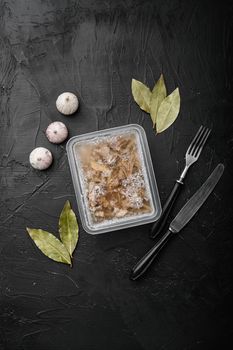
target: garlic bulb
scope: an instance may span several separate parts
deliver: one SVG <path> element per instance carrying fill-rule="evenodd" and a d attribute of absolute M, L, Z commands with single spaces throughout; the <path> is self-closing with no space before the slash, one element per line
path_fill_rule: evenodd
<path fill-rule="evenodd" d="M 65 115 L 70 115 L 74 113 L 78 109 L 79 103 L 77 96 L 74 94 L 69 92 L 65 92 L 58 96 L 58 97 L 56 101 L 56 106 L 59 112 Z"/>
<path fill-rule="evenodd" d="M 47 127 L 46 131 L 46 135 L 49 141 L 52 143 L 58 144 L 64 142 L 68 135 L 68 130 L 64 123 L 57 121 L 52 123 Z"/>
<path fill-rule="evenodd" d="M 51 152 L 47 149 L 43 147 L 37 147 L 30 153 L 29 160 L 32 167 L 39 170 L 44 170 L 48 168 L 51 164 L 53 160 L 53 157 Z"/>

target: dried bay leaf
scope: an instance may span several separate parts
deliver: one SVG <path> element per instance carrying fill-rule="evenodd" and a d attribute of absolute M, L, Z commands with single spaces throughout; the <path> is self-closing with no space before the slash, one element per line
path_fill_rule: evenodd
<path fill-rule="evenodd" d="M 167 129 L 176 119 L 178 115 L 180 108 L 180 99 L 179 88 L 176 88 L 175 90 L 162 101 L 158 109 L 156 121 L 156 129 L 157 133 L 160 133 Z"/>
<path fill-rule="evenodd" d="M 132 85 L 131 83 L 132 93 L 135 101 L 139 106 L 140 108 L 148 113 L 150 113 L 150 109 L 151 93 L 150 89 L 145 85 L 139 81 L 132 79 Z"/>
<path fill-rule="evenodd" d="M 69 254 L 66 248 L 55 236 L 48 232 L 40 229 L 37 229 L 27 228 L 27 231 L 32 239 L 36 245 L 46 256 L 55 261 L 71 265 L 71 259 Z"/>
<path fill-rule="evenodd" d="M 78 235 L 79 229 L 75 213 L 73 211 L 71 208 L 69 200 L 68 202 L 67 200 L 62 211 L 60 215 L 59 222 L 59 229 L 60 237 L 63 243 L 71 256 L 77 244 L 78 240 Z"/>
<path fill-rule="evenodd" d="M 153 124 L 153 128 L 155 126 L 157 117 L 158 110 L 160 105 L 167 95 L 166 87 L 165 84 L 163 75 L 162 73 L 159 79 L 155 85 L 152 91 L 151 99 L 150 104 L 150 113 Z"/>
<path fill-rule="evenodd" d="M 173 91 L 168 97 L 167 94 L 166 88 L 163 75 L 162 73 L 159 79 L 151 92 L 149 88 L 145 85 L 139 81 L 132 79 L 132 92 L 134 99 L 141 109 L 145 111 L 150 114 L 153 124 L 153 128 L 157 127 L 156 128 L 157 133 L 160 133 L 167 129 L 176 119 L 179 113 L 180 107 L 180 96 L 178 88 Z"/>

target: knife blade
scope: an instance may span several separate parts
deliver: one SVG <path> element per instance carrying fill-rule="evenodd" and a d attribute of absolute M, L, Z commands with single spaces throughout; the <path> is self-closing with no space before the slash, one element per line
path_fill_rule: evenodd
<path fill-rule="evenodd" d="M 224 169 L 224 165 L 220 163 L 217 166 L 205 182 L 196 192 L 189 200 L 179 212 L 170 224 L 169 228 L 174 234 L 180 231 L 191 219 L 203 204 L 211 193 L 221 177 L 223 173 Z"/>
<path fill-rule="evenodd" d="M 204 203 L 215 187 L 222 175 L 224 170 L 224 165 L 220 163 L 217 166 L 208 178 L 204 183 L 188 201 L 172 221 L 169 227 L 169 229 L 162 237 L 136 264 L 133 268 L 131 272 L 130 279 L 135 280 L 144 274 L 155 259 L 160 251 L 168 241 L 173 234 L 180 232 L 183 228 L 192 218 Z"/>

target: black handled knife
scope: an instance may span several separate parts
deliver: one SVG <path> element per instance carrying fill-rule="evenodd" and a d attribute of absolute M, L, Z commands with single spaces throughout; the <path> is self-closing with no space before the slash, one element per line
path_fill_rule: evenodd
<path fill-rule="evenodd" d="M 144 274 L 155 259 L 159 252 L 168 241 L 171 236 L 176 233 L 180 232 L 183 228 L 191 219 L 196 213 L 202 205 L 206 200 L 218 182 L 222 175 L 224 170 L 224 165 L 220 163 L 214 170 L 209 177 L 205 182 L 189 200 L 185 205 L 180 211 L 171 223 L 167 232 L 163 236 L 138 262 L 133 268 L 131 272 L 130 279 L 135 280 Z"/>

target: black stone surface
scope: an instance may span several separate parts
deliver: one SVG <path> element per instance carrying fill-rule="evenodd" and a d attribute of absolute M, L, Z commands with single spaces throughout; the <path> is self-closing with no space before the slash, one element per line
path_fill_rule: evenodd
<path fill-rule="evenodd" d="M 0 217 L 1 221 L 0 240 L 0 349 L 9 350 L 101 350 L 185 350 L 232 349 L 231 303 L 232 299 L 232 192 L 233 174 L 232 71 L 230 50 L 232 43 L 232 5 L 230 1 L 188 1 L 174 0 L 143 1 L 139 0 L 101 1 L 97 0 L 61 1 L 0 0 L 0 164 L 1 180 Z M 67 124 L 71 136 L 99 129 L 137 122 L 146 129 L 162 203 L 166 198 L 184 164 L 184 154 L 191 139 L 201 124 L 212 127 L 212 134 L 199 160 L 189 172 L 185 187 L 174 210 L 174 214 L 204 181 L 218 163 L 223 162 L 226 168 L 222 179 L 198 214 L 162 254 L 159 260 L 142 280 L 132 283 L 128 278 L 130 269 L 138 259 L 153 243 L 148 237 L 149 225 L 106 234 L 95 237 L 87 234 L 80 226 L 80 240 L 74 256 L 74 268 L 53 262 L 40 253 L 26 233 L 25 226 L 39 227 L 56 233 L 59 213 L 68 198 L 78 214 L 64 145 L 56 146 L 49 143 L 43 133 L 50 121 L 60 120 Z M 150 119 L 133 101 L 131 94 L 131 78 L 137 78 L 152 87 L 163 71 L 169 92 L 179 85 L 182 100 L 180 116 L 171 128 L 155 137 Z M 33 170 L 28 164 L 28 155 L 35 146 L 46 146 L 53 152 L 55 161 L 48 171 L 41 172 Z M 56 112 L 55 101 L 58 95 L 67 90 L 79 94 L 80 108 L 77 114 L 71 117 L 65 117 Z"/>

